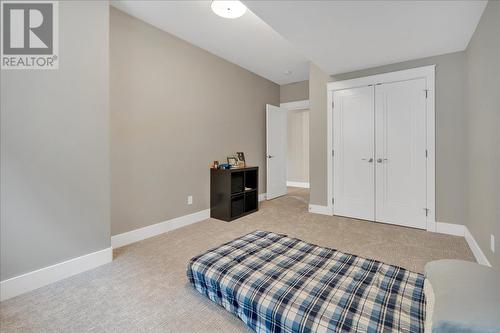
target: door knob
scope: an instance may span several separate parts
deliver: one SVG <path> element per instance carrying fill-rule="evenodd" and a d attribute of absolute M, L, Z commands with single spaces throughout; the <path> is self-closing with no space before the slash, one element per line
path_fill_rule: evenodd
<path fill-rule="evenodd" d="M 377 161 L 377 163 L 381 163 L 388 160 L 387 158 L 381 159 L 383 158 L 378 158 Z"/>
<path fill-rule="evenodd" d="M 370 159 L 364 158 L 361 159 L 368 162 L 368 163 L 372 163 L 373 162 L 373 158 L 368 158 Z"/>
<path fill-rule="evenodd" d="M 271 155 L 267 155 L 268 158 L 273 158 L 275 156 Z"/>

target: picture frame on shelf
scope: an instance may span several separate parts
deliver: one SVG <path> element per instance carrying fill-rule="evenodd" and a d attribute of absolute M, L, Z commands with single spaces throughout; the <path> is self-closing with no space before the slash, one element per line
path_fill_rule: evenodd
<path fill-rule="evenodd" d="M 246 167 L 246 163 L 245 159 L 244 152 L 237 152 L 238 166 L 242 167 Z"/>
<path fill-rule="evenodd" d="M 238 158 L 234 156 L 228 156 L 227 159 L 228 164 L 233 168 L 233 167 L 237 167 L 238 165 Z"/>

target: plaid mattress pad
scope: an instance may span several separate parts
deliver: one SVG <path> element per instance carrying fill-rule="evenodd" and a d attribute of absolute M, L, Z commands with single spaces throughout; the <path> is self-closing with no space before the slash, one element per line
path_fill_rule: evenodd
<path fill-rule="evenodd" d="M 295 238 L 264 231 L 255 231 L 190 259 L 187 271 L 189 281 L 198 291 L 240 318 L 244 323 L 257 332 L 424 332 L 425 314 L 424 276 L 405 269 L 308 243 Z"/>

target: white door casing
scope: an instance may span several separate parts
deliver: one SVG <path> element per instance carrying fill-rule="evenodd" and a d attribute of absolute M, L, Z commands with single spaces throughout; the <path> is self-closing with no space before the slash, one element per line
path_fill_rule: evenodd
<path fill-rule="evenodd" d="M 425 229 L 426 225 L 426 98 L 426 80 L 422 78 L 411 80 L 375 85 L 375 221 Z"/>
<path fill-rule="evenodd" d="M 335 194 L 335 205 L 330 206 L 334 195 L 334 188 L 335 184 L 334 177 L 336 170 L 332 153 L 334 146 L 334 117 L 337 110 L 337 104 L 334 111 L 333 103 L 334 95 L 337 91 L 361 87 L 385 85 L 405 81 L 421 79 L 424 83 L 424 87 L 421 92 L 423 107 L 424 105 L 425 122 L 423 134 L 425 138 L 424 156 L 425 170 L 426 175 L 415 192 L 420 193 L 423 185 L 425 189 L 425 197 L 422 208 L 420 206 L 421 213 L 416 213 L 416 207 L 420 205 L 422 196 L 418 195 L 418 199 L 413 198 L 411 212 L 406 218 L 396 217 L 397 224 L 425 228 L 429 231 L 436 231 L 435 200 L 435 65 L 421 67 L 375 75 L 342 81 L 331 82 L 327 84 L 328 101 L 327 116 L 328 121 L 327 128 L 327 192 L 328 206 L 324 213 L 336 214 L 337 197 Z M 380 208 L 379 219 L 375 215 L 375 220 L 382 221 L 381 217 L 391 223 L 395 223 L 386 209 L 395 207 L 397 200 L 390 200 L 399 188 L 390 185 L 396 177 L 390 177 L 386 174 L 387 186 L 378 190 L 387 192 L 389 200 L 375 202 Z M 383 165 L 387 157 L 381 156 L 375 156 L 375 163 L 380 157 L 382 166 L 380 173 L 390 172 L 391 168 L 390 164 Z M 396 148 L 389 145 L 386 153 L 393 154 Z M 391 142 L 391 131 L 389 126 L 387 142 Z M 421 222 L 421 214 L 425 215 L 425 224 Z M 415 164 L 421 164 L 421 154 Z M 399 199 L 399 205 L 404 204 L 404 200 Z M 390 106 L 385 112 L 391 112 Z M 377 121 L 386 121 L 379 117 Z M 414 107 L 421 108 L 417 103 Z M 416 146 L 415 151 L 421 149 Z M 419 90 L 422 86 L 417 86 Z M 421 84 L 413 82 L 413 84 Z"/>
<path fill-rule="evenodd" d="M 374 100 L 374 92 L 373 85 L 336 91 L 333 95 L 333 102 L 335 106 L 335 111 L 333 117 L 334 128 L 333 135 L 334 146 L 333 167 L 335 171 L 333 180 L 334 192 L 334 200 L 333 211 L 335 215 L 346 216 L 373 221 L 375 217 L 374 212 L 374 183 L 374 114 L 373 110 Z"/>
<path fill-rule="evenodd" d="M 285 195 L 287 191 L 286 181 L 287 169 L 287 110 L 267 103 L 266 108 L 266 187 L 266 198 L 271 199 Z"/>

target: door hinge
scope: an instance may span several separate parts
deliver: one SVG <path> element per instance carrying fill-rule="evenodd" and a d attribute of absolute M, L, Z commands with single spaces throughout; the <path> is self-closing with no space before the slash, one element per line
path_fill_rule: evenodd
<path fill-rule="evenodd" d="M 334 198 L 332 196 L 332 206 L 334 203 Z"/>
<path fill-rule="evenodd" d="M 332 156 L 334 156 L 334 150 L 332 148 Z"/>
<path fill-rule="evenodd" d="M 332 101 L 332 109 L 334 109 L 334 101 Z"/>
<path fill-rule="evenodd" d="M 426 89 L 424 90 L 425 92 L 425 97 L 427 100 L 428 96 L 428 91 L 430 91 Z"/>
<path fill-rule="evenodd" d="M 426 148 L 425 153 L 425 157 L 428 158 L 428 151 Z"/>
<path fill-rule="evenodd" d="M 425 212 L 425 216 L 428 217 L 429 211 L 429 209 L 427 208 L 423 208 Z"/>

